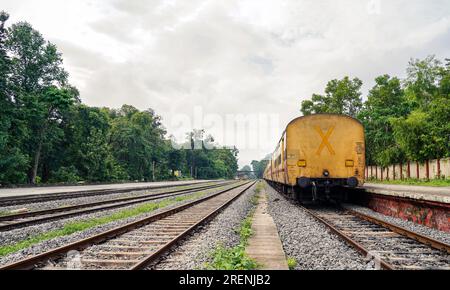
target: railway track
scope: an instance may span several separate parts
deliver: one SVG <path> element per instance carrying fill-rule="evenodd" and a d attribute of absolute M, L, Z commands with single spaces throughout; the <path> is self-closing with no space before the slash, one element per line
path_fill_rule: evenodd
<path fill-rule="evenodd" d="M 442 242 L 376 218 L 352 210 L 344 209 L 338 206 L 333 207 L 315 206 L 303 206 L 297 203 L 302 209 L 327 227 L 334 233 L 340 237 L 362 254 L 369 258 L 374 260 L 381 269 L 390 270 L 450 270 L 450 245 Z M 284 194 L 273 187 L 278 192 L 283 196 L 287 198 Z"/>
<path fill-rule="evenodd" d="M 176 207 L 137 221 L 76 242 L 17 262 L 0 268 L 0 270 L 41 269 L 65 269 L 69 266 L 75 264 L 76 268 L 87 269 L 128 269 L 132 270 L 145 269 L 167 252 L 182 239 L 188 235 L 200 225 L 213 217 L 255 184 L 255 182 L 247 182 Z M 68 252 L 80 251 L 75 260 L 67 258 Z"/>
<path fill-rule="evenodd" d="M 167 185 L 152 187 L 153 186 L 145 187 L 128 188 L 120 189 L 110 189 L 92 190 L 86 191 L 68 192 L 41 194 L 30 195 L 24 196 L 4 197 L 0 197 L 0 207 L 20 205 L 39 202 L 43 202 L 76 198 L 106 195 L 116 193 L 123 193 L 137 191 L 154 190 L 171 188 L 178 187 L 201 185 L 201 183 L 188 183 L 181 185 Z"/>
<path fill-rule="evenodd" d="M 309 208 L 303 207 L 303 209 L 319 221 L 325 225 L 333 232 L 342 238 L 362 254 L 374 260 L 380 268 L 388 270 L 428 270 L 433 269 L 446 270 L 450 270 L 450 245 L 441 242 L 408 230 L 375 218 L 355 211 L 336 208 Z"/>
<path fill-rule="evenodd" d="M 230 185 L 234 182 L 225 182 L 216 184 L 204 186 L 199 186 L 192 188 L 176 189 L 163 192 L 133 197 L 114 199 L 91 203 L 87 203 L 70 206 L 49 209 L 29 212 L 3 216 L 0 216 L 0 232 L 30 226 L 55 220 L 68 218 L 76 216 L 89 214 L 91 213 L 114 209 L 164 198 L 173 197 L 184 195 L 202 190 L 207 190 Z"/>

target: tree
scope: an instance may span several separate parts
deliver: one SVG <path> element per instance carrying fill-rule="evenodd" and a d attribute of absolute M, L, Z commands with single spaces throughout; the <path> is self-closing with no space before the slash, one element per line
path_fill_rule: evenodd
<path fill-rule="evenodd" d="M 31 25 L 25 22 L 21 22 L 12 25 L 9 30 L 7 43 L 9 50 L 12 54 L 12 84 L 17 98 L 22 94 L 30 94 L 43 91 L 48 87 L 55 86 L 62 87 L 67 85 L 68 74 L 62 66 L 63 61 L 62 56 L 57 50 L 56 46 L 50 42 L 46 42 L 42 35 L 37 31 L 33 29 Z"/>
<path fill-rule="evenodd" d="M 352 117 L 356 117 L 362 107 L 362 102 L 361 93 L 362 81 L 356 77 L 352 80 L 347 76 L 340 80 L 335 79 L 327 83 L 324 95 L 313 94 L 311 100 L 307 100 L 302 102 L 301 110 L 304 115 L 323 113 L 331 113 L 348 115 Z"/>
<path fill-rule="evenodd" d="M 14 138 L 13 131 L 15 120 L 15 110 L 10 88 L 9 77 L 11 73 L 11 61 L 8 55 L 6 42 L 8 38 L 8 32 L 5 26 L 6 22 L 9 18 L 9 16 L 6 12 L 2 11 L 0 13 L 0 117 L 0 183 L 6 184 L 9 183 L 22 183 L 26 179 L 24 172 L 27 166 L 28 159 L 21 151 L 18 145 L 20 138 Z"/>
<path fill-rule="evenodd" d="M 59 89 L 55 87 L 48 87 L 43 93 L 38 95 L 34 94 L 24 95 L 23 99 L 27 106 L 31 111 L 27 118 L 28 120 L 32 122 L 29 126 L 32 130 L 32 134 L 30 137 L 29 149 L 32 155 L 32 162 L 31 171 L 29 177 L 30 182 L 34 184 L 36 179 L 43 144 L 47 141 L 52 141 L 52 136 L 48 136 L 49 129 L 52 125 L 56 129 L 62 118 L 61 111 L 66 109 L 72 105 L 75 101 L 74 97 L 70 91 L 65 89 Z"/>
<path fill-rule="evenodd" d="M 111 120 L 107 109 L 94 108 L 79 104 L 71 108 L 65 112 L 65 118 L 61 126 L 63 128 L 65 138 L 57 145 L 57 150 L 63 150 L 64 154 L 58 154 L 58 152 L 49 152 L 49 156 L 53 156 L 54 161 L 56 156 L 63 155 L 62 160 L 56 158 L 56 164 L 52 164 L 53 169 L 63 167 L 65 175 L 71 168 L 73 172 L 72 176 L 78 176 L 79 179 L 91 181 L 96 181 L 127 180 L 128 177 L 126 173 L 117 162 L 112 154 L 112 150 L 109 142 L 109 138 L 111 127 Z M 58 174 L 53 174 L 52 181 L 65 181 L 63 180 L 58 180 Z M 59 169 L 55 169 L 54 173 L 57 173 Z"/>
<path fill-rule="evenodd" d="M 252 171 L 251 167 L 249 165 L 245 165 L 240 171 Z"/>
<path fill-rule="evenodd" d="M 256 177 L 260 179 L 263 178 L 264 172 L 270 159 L 270 155 L 268 155 L 267 157 L 260 161 L 253 160 L 251 164 L 253 168 L 253 172 L 254 170 L 255 172 Z"/>
<path fill-rule="evenodd" d="M 427 108 L 431 102 L 439 93 L 439 85 L 442 75 L 443 68 L 441 62 L 434 57 L 436 56 L 429 56 L 422 60 L 416 59 L 410 60 L 407 70 L 407 76 L 405 81 L 406 95 L 409 100 L 415 107 Z"/>
<path fill-rule="evenodd" d="M 186 141 L 183 147 L 186 149 L 186 160 L 191 172 L 191 176 L 200 179 L 206 179 L 225 178 L 230 179 L 234 178 L 238 168 L 237 157 L 238 152 L 236 148 L 230 149 L 221 147 L 217 144 L 215 144 L 213 136 L 206 134 L 205 130 L 194 130 L 186 135 Z"/>
<path fill-rule="evenodd" d="M 395 141 L 411 160 L 423 161 L 428 159 L 439 158 L 450 156 L 450 127 L 449 123 L 450 115 L 449 81 L 450 77 L 449 64 L 444 65 L 432 55 L 422 60 L 411 60 L 407 70 L 407 77 L 405 81 L 405 89 L 406 97 L 412 110 L 408 116 L 404 117 L 392 118 L 391 122 L 394 131 Z"/>
<path fill-rule="evenodd" d="M 172 178 L 176 170 L 189 171 L 189 166 L 194 169 L 192 175 L 199 178 L 233 178 L 237 168 L 237 149 L 222 148 L 214 143 L 212 136 L 206 136 L 204 130 L 198 130 L 191 133 L 188 142 L 190 150 L 175 150 L 165 137 L 166 133 L 160 117 L 151 109 L 141 111 L 127 104 L 118 110 L 90 107 L 82 104 L 77 89 L 68 83 L 68 75 L 63 67 L 62 56 L 54 45 L 44 39 L 42 35 L 26 22 L 20 22 L 8 28 L 4 26 L 10 15 L 0 11 L 0 184 L 32 183 L 45 182 L 111 181 L 132 179 L 146 181 Z"/>
<path fill-rule="evenodd" d="M 8 29 L 8 37 L 6 44 L 11 56 L 11 91 L 16 113 L 17 131 L 13 133 L 18 141 L 22 141 L 22 150 L 28 155 L 29 161 L 28 179 L 30 183 L 35 183 L 43 144 L 52 140 L 47 134 L 51 131 L 49 127 L 56 126 L 62 120 L 61 111 L 73 104 L 77 98 L 76 91 L 66 83 L 68 75 L 62 67 L 62 55 L 58 53 L 55 45 L 45 41 L 41 34 L 32 28 L 30 24 L 21 22 Z"/>
<path fill-rule="evenodd" d="M 368 99 L 365 103 L 363 109 L 357 117 L 363 122 L 366 131 L 367 159 L 367 164 L 377 164 L 385 166 L 404 160 L 404 154 L 397 144 L 395 140 L 391 123 L 391 118 L 395 118 L 407 116 L 410 111 L 409 107 L 405 99 L 400 80 L 396 77 L 392 78 L 388 75 L 384 75 L 376 78 L 376 84 L 369 92 Z"/>
<path fill-rule="evenodd" d="M 186 154 L 184 150 L 179 149 L 175 149 L 168 145 L 168 166 L 171 171 L 172 178 L 175 177 L 175 171 L 179 171 L 179 170 L 183 171 L 186 167 L 187 166 L 186 159 Z"/>
<path fill-rule="evenodd" d="M 162 158 L 164 151 L 164 136 L 166 132 L 162 126 L 160 117 L 151 110 L 141 112 L 130 106 L 123 106 L 121 110 L 113 114 L 114 117 L 112 121 L 111 136 L 110 142 L 113 154 L 115 158 L 133 180 L 144 180 L 148 181 L 153 180 L 155 173 L 155 168 Z"/>

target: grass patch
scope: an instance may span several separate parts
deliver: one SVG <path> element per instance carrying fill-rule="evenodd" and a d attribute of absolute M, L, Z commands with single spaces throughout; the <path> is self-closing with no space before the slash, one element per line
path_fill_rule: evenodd
<path fill-rule="evenodd" d="M 0 211 L 0 217 L 5 216 L 7 216 L 11 214 L 11 212 L 7 211 Z"/>
<path fill-rule="evenodd" d="M 251 204 L 255 206 L 258 205 L 259 201 L 259 200 L 261 197 L 260 195 L 256 194 L 250 199 Z"/>
<path fill-rule="evenodd" d="M 11 245 L 0 246 L 0 257 L 16 252 L 42 242 L 56 238 L 69 235 L 112 222 L 152 212 L 158 209 L 167 207 L 179 202 L 197 199 L 202 197 L 209 193 L 209 191 L 203 191 L 197 193 L 168 199 L 158 202 L 146 203 L 135 208 L 122 210 L 118 212 L 102 217 L 74 222 L 67 223 L 60 229 L 54 230 L 44 233 L 32 236 L 26 239 Z"/>
<path fill-rule="evenodd" d="M 422 179 L 415 179 L 393 180 L 382 180 L 384 181 L 376 180 L 369 180 L 368 182 L 372 183 L 381 184 L 407 185 L 425 186 L 438 187 L 445 187 L 450 186 L 450 179 L 446 178 L 448 179 L 434 179 L 430 180 Z"/>
<path fill-rule="evenodd" d="M 257 262 L 250 258 L 245 252 L 245 248 L 247 247 L 249 238 L 253 235 L 252 227 L 252 223 L 254 212 L 253 210 L 235 231 L 240 237 L 240 242 L 237 246 L 230 248 L 226 248 L 222 245 L 219 245 L 212 253 L 212 262 L 205 264 L 204 268 L 208 270 L 254 270 L 260 267 Z M 251 199 L 257 202 L 259 196 L 256 195 Z"/>
<path fill-rule="evenodd" d="M 296 268 L 298 264 L 295 258 L 289 257 L 288 256 L 287 263 L 290 270 L 295 270 L 295 268 Z"/>
<path fill-rule="evenodd" d="M 259 194 L 262 190 L 266 188 L 266 186 L 264 182 L 260 181 L 260 183 L 259 181 L 255 189 L 256 193 Z"/>

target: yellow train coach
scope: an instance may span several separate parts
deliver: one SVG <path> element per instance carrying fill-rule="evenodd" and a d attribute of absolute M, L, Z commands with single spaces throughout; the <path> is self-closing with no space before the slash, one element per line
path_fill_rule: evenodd
<path fill-rule="evenodd" d="M 315 201 L 325 199 L 342 199 L 344 191 L 338 189 L 345 187 L 356 187 L 364 183 L 365 158 L 365 137 L 363 125 L 357 120 L 347 116 L 331 114 L 318 114 L 297 118 L 289 123 L 270 160 L 264 173 L 264 179 L 287 194 L 293 195 L 293 197 L 302 201 Z"/>

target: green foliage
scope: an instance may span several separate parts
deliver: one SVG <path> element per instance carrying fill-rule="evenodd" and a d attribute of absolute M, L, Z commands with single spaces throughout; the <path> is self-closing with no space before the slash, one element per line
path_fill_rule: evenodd
<path fill-rule="evenodd" d="M 52 178 L 51 182 L 56 183 L 62 182 L 69 183 L 75 183 L 80 181 L 81 179 L 77 170 L 74 165 L 69 167 L 60 167 L 56 172 L 55 170 L 52 174 Z"/>
<path fill-rule="evenodd" d="M 185 149 L 187 167 L 190 173 L 190 175 L 198 179 L 218 179 L 218 178 L 233 179 L 238 169 L 237 158 L 238 151 L 235 149 L 224 148 L 214 143 L 214 139 L 211 135 L 206 135 L 204 130 L 194 130 L 187 134 L 186 142 L 180 146 Z"/>
<path fill-rule="evenodd" d="M 248 240 L 252 235 L 253 234 L 252 229 L 252 225 L 253 213 L 251 213 L 241 224 L 241 225 L 238 231 L 237 231 L 240 237 L 241 244 L 242 244 L 245 246 L 247 246 L 248 242 Z"/>
<path fill-rule="evenodd" d="M 7 28 L 5 24 L 9 17 L 7 13 L 0 11 L 0 184 L 10 184 L 87 181 L 92 182 L 139 180 L 147 181 L 173 179 L 175 171 L 182 171 L 184 179 L 193 177 L 206 179 L 223 178 L 233 178 L 237 170 L 237 150 L 216 147 L 212 148 L 203 147 L 181 150 L 173 149 L 171 142 L 165 138 L 166 132 L 158 115 L 151 109 L 141 111 L 127 104 L 118 110 L 89 107 L 80 103 L 78 90 L 68 83 L 68 75 L 63 66 L 63 59 L 56 46 L 45 40 L 43 36 L 28 23 L 20 22 Z M 199 135 L 190 134 L 189 142 L 203 144 L 203 132 Z"/>
<path fill-rule="evenodd" d="M 411 160 L 418 160 L 420 161 L 432 158 L 433 155 L 427 154 L 426 145 L 428 136 L 426 135 L 429 128 L 428 117 L 427 113 L 417 110 L 411 113 L 407 118 L 401 118 L 391 119 L 392 126 L 394 127 L 394 133 L 395 139 L 400 148 L 402 148 L 405 152 L 407 157 Z"/>
<path fill-rule="evenodd" d="M 386 180 L 382 181 L 378 180 L 370 180 L 371 183 L 389 184 L 404 185 L 426 186 L 437 187 L 446 187 L 450 186 L 450 179 L 448 178 L 441 178 L 439 179 L 432 179 L 428 180 L 424 179 L 415 179 L 393 180 Z"/>
<path fill-rule="evenodd" d="M 266 168 L 270 160 L 270 154 L 263 159 L 264 160 L 258 161 L 254 160 L 251 164 L 253 168 L 253 171 L 255 171 L 256 177 L 259 179 L 263 178 L 263 175 Z"/>
<path fill-rule="evenodd" d="M 240 242 L 236 247 L 227 248 L 222 245 L 220 245 L 216 248 L 212 254 L 212 261 L 205 264 L 205 268 L 209 270 L 252 270 L 256 269 L 260 266 L 245 253 L 245 249 L 248 244 L 248 239 L 253 235 L 252 228 L 252 224 L 253 212 L 241 223 L 240 228 L 236 230 L 240 237 Z"/>
<path fill-rule="evenodd" d="M 290 270 L 295 270 L 296 266 L 297 268 L 298 263 L 296 259 L 291 257 L 290 256 L 287 260 L 287 263 Z"/>
<path fill-rule="evenodd" d="M 417 108 L 418 107 L 426 108 L 439 92 L 440 81 L 442 77 L 443 68 L 440 61 L 433 56 L 429 56 L 423 60 L 415 59 L 411 59 L 407 71 L 407 76 L 405 83 L 407 99 Z"/>
<path fill-rule="evenodd" d="M 208 270 L 254 270 L 258 268 L 258 266 L 256 262 L 250 258 L 248 256 L 245 252 L 245 248 L 242 244 L 232 248 L 226 248 L 220 245 L 214 250 L 213 256 L 213 261 L 204 267 Z"/>
<path fill-rule="evenodd" d="M 156 115 L 152 110 L 142 112 L 130 106 L 123 106 L 121 110 L 117 111 L 112 119 L 112 124 L 110 142 L 113 154 L 118 163 L 123 167 L 132 180 L 138 180 L 151 181 L 155 173 L 153 170 L 154 165 L 161 156 L 164 144 L 163 139 L 165 132 L 160 123 L 160 117 Z"/>
<path fill-rule="evenodd" d="M 152 212 L 158 209 L 167 207 L 175 203 L 185 201 L 197 199 L 206 195 L 210 191 L 203 191 L 192 194 L 164 200 L 157 202 L 146 203 L 133 208 L 119 211 L 112 214 L 97 218 L 73 222 L 66 223 L 62 228 L 31 236 L 14 244 L 8 245 L 0 246 L 0 257 L 13 253 L 39 243 L 59 237 L 66 236 L 102 225 L 112 222 Z"/>
<path fill-rule="evenodd" d="M 22 127 L 17 125 L 17 113 L 11 91 L 11 86 L 9 77 L 11 74 L 11 60 L 8 54 L 8 47 L 6 42 L 8 37 L 8 32 L 5 26 L 6 22 L 9 18 L 9 15 L 1 10 L 0 15 L 0 117 L 0 183 L 22 183 L 26 181 L 26 172 L 29 160 L 27 156 L 23 153 L 19 146 L 21 140 L 17 135 Z M 16 131 L 14 128 L 18 128 Z"/>
<path fill-rule="evenodd" d="M 321 113 L 345 114 L 354 117 L 358 114 L 362 107 L 362 102 L 361 93 L 362 81 L 356 77 L 352 80 L 347 76 L 340 80 L 335 79 L 327 83 L 324 95 L 313 94 L 312 98 L 303 102 L 301 110 L 304 115 L 307 115 Z"/>
<path fill-rule="evenodd" d="M 6 64 L 7 78 L 2 80 L 2 107 L 2 127 L 0 137 L 4 141 L 2 145 L 2 155 L 4 151 L 12 158 L 3 162 L 0 166 L 5 167 L 5 172 L 18 171 L 15 175 L 8 174 L 0 179 L 1 183 L 13 183 L 23 181 L 24 172 L 28 175 L 28 182 L 36 183 L 37 175 L 43 151 L 54 146 L 55 142 L 61 137 L 59 126 L 63 118 L 62 111 L 71 106 L 77 99 L 77 91 L 68 85 L 67 80 L 68 76 L 62 66 L 62 57 L 53 44 L 46 42 L 40 33 L 33 29 L 31 25 L 24 22 L 20 22 L 5 30 L 2 23 L 2 36 L 1 43 L 2 51 L 6 51 L 7 59 L 1 63 Z M 19 162 L 15 165 L 11 162 Z"/>
<path fill-rule="evenodd" d="M 404 97 L 404 93 L 399 79 L 391 77 L 387 75 L 376 77 L 376 85 L 370 90 L 368 98 L 358 116 L 365 126 L 367 142 L 367 159 L 368 163 L 375 163 L 384 166 L 398 162 L 404 159 L 404 152 L 400 149 L 395 140 L 391 120 L 393 118 L 404 117 L 410 112 L 409 107 Z"/>
<path fill-rule="evenodd" d="M 409 62 L 406 79 L 402 82 L 397 78 L 384 75 L 377 77 L 375 86 L 370 90 L 367 100 L 359 111 L 359 96 L 360 82 L 355 79 L 352 83 L 347 77 L 340 81 L 333 80 L 327 85 L 326 96 L 313 95 L 312 99 L 302 102 L 302 111 L 305 115 L 315 113 L 331 112 L 355 116 L 365 125 L 366 135 L 367 163 L 382 166 L 408 161 L 423 161 L 430 159 L 450 157 L 450 59 L 444 64 L 432 55 L 422 60 L 413 59 Z M 353 110 L 344 110 L 346 101 L 353 105 Z M 359 112 L 355 114 L 349 112 Z"/>
<path fill-rule="evenodd" d="M 259 181 L 257 185 L 256 186 L 255 191 L 258 195 L 261 191 L 265 190 L 266 186 L 266 184 L 265 183 L 260 181 L 260 183 Z"/>
<path fill-rule="evenodd" d="M 63 125 L 64 130 L 65 140 L 60 146 L 65 149 L 64 159 L 60 161 L 64 164 L 75 166 L 83 180 L 93 181 L 97 182 L 115 180 L 127 180 L 128 176 L 123 169 L 114 158 L 111 147 L 109 143 L 110 139 L 111 120 L 109 116 L 108 110 L 88 107 L 80 104 L 73 107 L 70 111 L 66 112 L 66 119 Z"/>
<path fill-rule="evenodd" d="M 422 60 L 412 60 L 407 71 L 408 74 L 405 83 L 406 98 L 414 109 L 408 116 L 401 118 L 397 118 L 391 119 L 391 123 L 394 129 L 394 136 L 396 142 L 410 160 L 423 161 L 429 159 L 450 157 L 450 97 L 448 93 L 448 81 L 450 78 L 450 71 L 448 62 L 445 67 L 432 56 Z"/>

